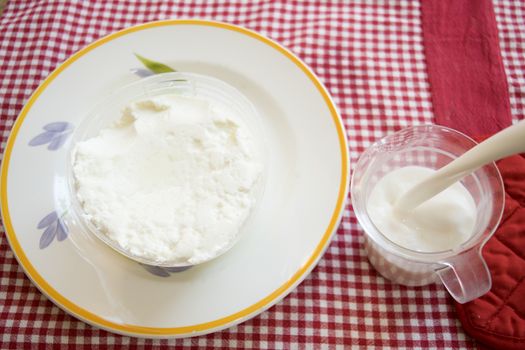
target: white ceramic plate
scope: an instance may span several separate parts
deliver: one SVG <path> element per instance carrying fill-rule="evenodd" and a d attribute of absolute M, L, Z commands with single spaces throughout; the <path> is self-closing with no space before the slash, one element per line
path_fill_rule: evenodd
<path fill-rule="evenodd" d="M 113 332 L 142 337 L 182 337 L 209 333 L 244 321 L 267 309 L 285 296 L 306 277 L 323 254 L 340 219 L 348 189 L 349 162 L 345 134 L 341 120 L 328 93 L 309 68 L 291 53 L 274 42 L 252 31 L 222 23 L 194 20 L 174 20 L 149 23 L 124 30 L 99 40 L 75 54 L 50 75 L 32 96 L 16 121 L 6 147 L 1 172 L 1 196 L 2 214 L 9 242 L 18 260 L 33 283 L 58 306 L 81 320 Z M 70 202 L 65 179 L 66 150 L 72 131 L 94 104 L 115 88 L 139 78 L 144 71 L 134 53 L 162 62 L 180 71 L 194 72 L 217 77 L 238 88 L 254 103 L 261 116 L 269 156 L 266 188 L 260 204 L 243 237 L 233 249 L 216 260 L 181 272 L 150 270 L 117 254 L 97 240 L 81 232 L 69 210 Z"/>

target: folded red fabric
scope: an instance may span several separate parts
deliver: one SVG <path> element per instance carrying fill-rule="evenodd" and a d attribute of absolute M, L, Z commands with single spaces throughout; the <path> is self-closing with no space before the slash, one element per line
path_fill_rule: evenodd
<path fill-rule="evenodd" d="M 423 0 L 422 8 L 423 39 L 435 118 L 438 124 L 449 126 L 471 135 L 484 135 L 494 133 L 511 124 L 510 104 L 506 77 L 501 57 L 496 22 L 491 0 Z"/>
<path fill-rule="evenodd" d="M 456 304 L 458 315 L 466 332 L 481 342 L 496 349 L 525 349 L 525 199 L 525 158 L 519 154 L 496 162 L 502 175 L 505 186 L 506 196 L 505 210 L 499 226 L 497 230 L 484 247 L 483 254 L 492 276 L 492 288 L 488 293 L 473 301 L 465 304 Z"/>
<path fill-rule="evenodd" d="M 423 0 L 422 5 L 423 36 L 433 105 L 437 123 L 459 130 L 471 136 L 490 135 L 510 125 L 511 121 L 507 81 L 500 54 L 497 29 L 491 0 Z M 498 165 L 503 177 L 506 193 L 506 206 L 500 226 L 484 248 L 483 255 L 491 272 L 493 285 L 489 293 L 469 303 L 456 305 L 459 318 L 466 332 L 485 346 L 498 349 L 525 349 L 525 181 L 525 158 L 518 155 L 499 161 Z"/>

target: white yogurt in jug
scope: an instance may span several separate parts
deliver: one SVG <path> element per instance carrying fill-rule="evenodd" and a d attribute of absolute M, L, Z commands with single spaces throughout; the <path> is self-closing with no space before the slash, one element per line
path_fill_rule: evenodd
<path fill-rule="evenodd" d="M 422 252 L 437 252 L 452 249 L 467 241 L 472 234 L 476 220 L 476 206 L 474 200 L 469 192 L 459 181 L 434 197 L 409 212 L 401 213 L 395 210 L 395 204 L 402 195 L 417 183 L 434 172 L 433 169 L 417 166 L 407 166 L 388 173 L 375 185 L 367 202 L 367 211 L 373 223 L 382 234 L 395 243 L 405 248 Z"/>

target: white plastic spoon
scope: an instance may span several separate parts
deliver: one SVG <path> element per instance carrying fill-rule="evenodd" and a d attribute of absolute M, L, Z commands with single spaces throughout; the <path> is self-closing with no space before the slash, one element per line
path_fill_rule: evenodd
<path fill-rule="evenodd" d="M 453 184 L 482 166 L 493 161 L 515 154 L 525 152 L 525 120 L 524 120 L 499 132 L 471 149 L 416 185 L 399 198 L 394 208 L 399 212 L 406 212 L 411 210 L 438 194 Z"/>

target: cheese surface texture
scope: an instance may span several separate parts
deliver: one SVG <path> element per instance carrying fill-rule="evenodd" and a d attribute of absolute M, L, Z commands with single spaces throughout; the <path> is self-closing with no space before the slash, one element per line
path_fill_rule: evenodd
<path fill-rule="evenodd" d="M 72 154 L 72 164 L 77 198 L 83 210 L 85 218 L 100 231 L 132 255 L 161 263 L 166 262 L 194 264 L 209 260 L 229 247 L 237 237 L 256 201 L 257 186 L 264 168 L 255 137 L 240 117 L 227 108 L 205 99 L 175 95 L 161 95 L 130 103 L 124 110 L 120 119 L 94 137 L 77 143 Z"/>

